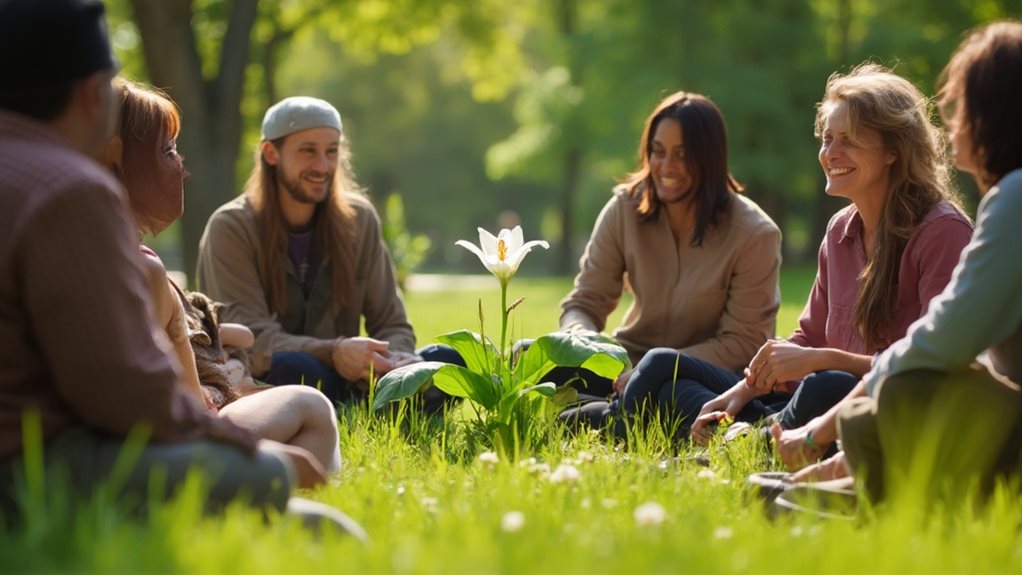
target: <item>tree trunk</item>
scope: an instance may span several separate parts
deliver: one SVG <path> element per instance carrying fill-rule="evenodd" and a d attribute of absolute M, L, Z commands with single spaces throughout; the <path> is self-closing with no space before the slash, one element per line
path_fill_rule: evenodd
<path fill-rule="evenodd" d="M 571 275 L 576 269 L 577 264 L 573 247 L 575 200 L 577 193 L 581 165 L 582 151 L 578 145 L 572 145 L 565 153 L 563 163 L 563 172 L 561 210 L 562 247 L 559 254 L 555 259 L 555 273 L 559 275 Z"/>
<path fill-rule="evenodd" d="M 559 252 L 554 259 L 554 273 L 558 275 L 571 275 L 577 268 L 574 247 L 574 210 L 580 176 L 582 156 L 582 148 L 578 141 L 584 136 L 577 130 L 584 123 L 577 121 L 577 111 L 572 111 L 573 120 L 569 125 L 569 131 L 562 160 L 561 215 L 561 224 L 562 240 Z M 569 70 L 571 83 L 575 85 L 581 85 L 581 68 L 575 45 L 577 10 L 576 0 L 561 0 L 557 5 L 557 16 L 558 28 L 566 49 L 565 59 Z"/>
<path fill-rule="evenodd" d="M 131 0 L 151 83 L 167 91 L 181 109 L 182 129 L 177 146 L 187 158 L 186 166 L 192 176 L 186 181 L 187 196 L 181 237 L 186 273 L 193 274 L 196 265 L 199 241 L 208 218 L 215 209 L 236 195 L 235 165 L 239 150 L 242 127 L 241 109 L 245 71 L 249 61 L 251 31 L 256 18 L 258 0 L 233 0 L 228 27 L 221 44 L 216 77 L 206 79 L 202 73 L 202 65 L 191 24 L 193 9 L 191 0 Z"/>

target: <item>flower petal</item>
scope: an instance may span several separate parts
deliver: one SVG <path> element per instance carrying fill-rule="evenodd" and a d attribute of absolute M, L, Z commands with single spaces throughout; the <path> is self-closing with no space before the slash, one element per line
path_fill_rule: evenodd
<path fill-rule="evenodd" d="M 548 242 L 541 240 L 534 240 L 526 243 L 517 250 L 509 255 L 506 262 L 511 269 L 511 274 L 516 273 L 519 266 L 526 256 L 533 248 L 538 246 L 549 250 L 549 246 Z"/>
<path fill-rule="evenodd" d="M 489 254 L 497 254 L 497 244 L 498 238 L 486 230 L 481 227 L 477 229 L 479 233 L 480 243 L 479 245 L 484 253 Z"/>
<path fill-rule="evenodd" d="M 508 249 L 511 254 L 522 247 L 524 242 L 524 238 L 522 229 L 520 225 L 516 225 L 510 232 L 511 237 L 508 243 Z"/>
<path fill-rule="evenodd" d="M 465 240 L 459 240 L 455 242 L 456 245 L 467 249 L 476 255 L 484 265 L 489 269 L 489 264 L 487 260 L 486 254 L 477 246 Z"/>

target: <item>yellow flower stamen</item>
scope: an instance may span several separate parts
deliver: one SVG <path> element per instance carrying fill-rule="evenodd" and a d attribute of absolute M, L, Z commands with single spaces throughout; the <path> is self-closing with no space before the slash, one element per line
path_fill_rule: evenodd
<path fill-rule="evenodd" d="M 507 254 L 507 246 L 504 240 L 500 239 L 497 243 L 498 259 L 502 262 L 506 260 Z"/>

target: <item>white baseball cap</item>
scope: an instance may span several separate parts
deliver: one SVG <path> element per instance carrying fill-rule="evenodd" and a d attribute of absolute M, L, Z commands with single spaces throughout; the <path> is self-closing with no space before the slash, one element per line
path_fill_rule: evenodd
<path fill-rule="evenodd" d="M 321 99 L 303 96 L 285 98 L 268 109 L 263 119 L 261 131 L 263 140 L 275 140 L 306 129 L 322 127 L 332 127 L 343 133 L 342 122 L 339 113 L 331 104 Z"/>

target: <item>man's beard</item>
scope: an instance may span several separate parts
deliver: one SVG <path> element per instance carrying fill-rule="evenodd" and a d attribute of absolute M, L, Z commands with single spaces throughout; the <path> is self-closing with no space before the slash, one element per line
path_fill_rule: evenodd
<path fill-rule="evenodd" d="M 306 204 L 318 204 L 325 200 L 330 194 L 332 190 L 332 177 L 328 178 L 328 182 L 326 191 L 322 197 L 313 197 L 306 194 L 301 185 L 300 177 L 293 179 L 288 178 L 281 170 L 278 174 L 278 179 L 280 184 L 294 201 Z"/>

